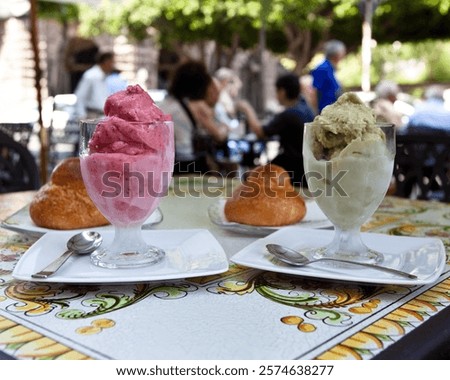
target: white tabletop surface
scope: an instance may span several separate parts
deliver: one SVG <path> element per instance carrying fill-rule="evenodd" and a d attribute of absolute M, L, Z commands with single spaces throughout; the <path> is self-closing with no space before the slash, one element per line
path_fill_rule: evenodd
<path fill-rule="evenodd" d="M 190 229 L 201 228 L 208 229 L 217 239 L 224 249 L 228 257 L 230 257 L 258 238 L 258 236 L 247 236 L 243 234 L 222 229 L 211 222 L 208 216 L 208 207 L 220 198 L 209 198 L 204 196 L 198 197 L 180 197 L 173 194 L 161 200 L 160 207 L 164 217 L 163 222 L 154 227 L 160 229 Z"/>

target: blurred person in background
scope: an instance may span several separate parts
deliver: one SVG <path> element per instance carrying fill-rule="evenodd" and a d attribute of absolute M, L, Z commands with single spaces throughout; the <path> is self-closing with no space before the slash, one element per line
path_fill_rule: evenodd
<path fill-rule="evenodd" d="M 77 86 L 75 93 L 77 100 L 75 106 L 75 115 L 80 118 L 95 118 L 104 116 L 103 108 L 106 100 L 110 93 L 107 82 L 107 76 L 113 72 L 114 68 L 114 54 L 111 52 L 105 52 L 98 55 L 97 64 L 85 72 Z"/>
<path fill-rule="evenodd" d="M 106 81 L 108 89 L 109 94 L 111 95 L 119 91 L 125 90 L 127 88 L 128 84 L 127 80 L 121 75 L 121 71 L 117 69 L 113 69 L 111 73 L 106 77 Z"/>
<path fill-rule="evenodd" d="M 316 93 L 312 85 L 313 81 L 313 79 L 311 75 L 302 75 L 300 78 L 300 91 L 302 96 L 303 96 L 310 107 L 313 108 L 312 106 L 315 102 L 314 98 L 315 100 Z"/>
<path fill-rule="evenodd" d="M 397 97 L 400 92 L 399 86 L 394 82 L 387 80 L 381 80 L 375 88 L 376 97 L 371 104 L 378 122 L 384 122 L 393 124 L 397 127 L 400 127 L 404 125 L 404 115 L 396 108 L 395 104 L 397 101 Z"/>
<path fill-rule="evenodd" d="M 416 110 L 410 117 L 408 124 L 408 129 L 422 127 L 433 128 L 450 132 L 450 110 L 445 106 L 444 95 L 445 88 L 440 85 L 432 85 L 427 88 L 424 95 L 425 100 L 416 106 Z"/>
<path fill-rule="evenodd" d="M 236 73 L 231 69 L 223 67 L 217 70 L 214 75 L 218 82 L 220 90 L 220 95 L 216 107 L 220 107 L 227 115 L 231 119 L 236 118 L 237 116 L 236 101 L 238 100 L 239 92 L 242 87 L 242 83 L 240 79 Z"/>
<path fill-rule="evenodd" d="M 70 93 L 74 92 L 84 72 L 96 64 L 96 58 L 100 49 L 92 39 L 88 39 L 74 35 L 69 41 L 64 52 L 64 63 L 66 69 L 70 75 Z"/>
<path fill-rule="evenodd" d="M 312 106 L 316 113 L 320 113 L 324 107 L 335 102 L 342 93 L 342 89 L 340 84 L 336 78 L 335 72 L 339 63 L 346 55 L 346 47 L 344 43 L 338 40 L 331 40 L 325 43 L 324 48 L 325 60 L 310 72 L 313 79 L 312 85 L 316 95 L 312 99 Z"/>
<path fill-rule="evenodd" d="M 271 162 L 284 168 L 289 174 L 294 185 L 298 185 L 306 186 L 306 181 L 304 177 L 304 173 L 302 152 L 304 124 L 313 121 L 314 117 L 314 113 L 300 92 L 300 82 L 298 76 L 294 74 L 286 74 L 279 77 L 275 82 L 277 100 L 285 109 L 278 114 L 269 122 L 262 126 L 252 108 L 246 110 L 248 117 L 247 121 L 250 128 L 257 136 L 261 138 L 273 136 L 279 136 L 280 149 L 278 154 Z"/>
<path fill-rule="evenodd" d="M 236 138 L 240 138 L 244 136 L 246 132 L 245 121 L 245 111 L 246 107 L 240 107 L 245 101 L 239 98 L 239 93 L 242 86 L 242 82 L 236 73 L 231 69 L 223 67 L 219 69 L 215 72 L 214 77 L 217 81 L 220 91 L 220 95 L 215 107 L 215 114 L 218 121 L 227 125 L 230 130 L 230 135 Z"/>
<path fill-rule="evenodd" d="M 226 140 L 228 131 L 226 126 L 216 122 L 212 105 L 218 99 L 218 89 L 203 63 L 195 61 L 189 61 L 182 64 L 176 69 L 168 89 L 168 95 L 160 104 L 161 109 L 166 113 L 171 114 L 174 123 L 175 141 L 175 161 L 174 174 L 199 173 L 207 173 L 210 169 L 208 163 L 208 153 L 213 141 L 221 142 Z"/>

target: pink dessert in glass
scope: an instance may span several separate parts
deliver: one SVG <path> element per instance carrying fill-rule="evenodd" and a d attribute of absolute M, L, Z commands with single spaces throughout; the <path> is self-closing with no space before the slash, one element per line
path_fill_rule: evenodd
<path fill-rule="evenodd" d="M 94 264 L 110 268 L 148 265 L 161 259 L 163 254 L 156 259 L 151 257 L 155 252 L 148 253 L 147 244 L 142 240 L 141 225 L 157 207 L 160 200 L 166 193 L 172 175 L 174 160 L 174 144 L 173 125 L 170 116 L 164 114 L 156 105 L 146 91 L 138 86 L 132 86 L 109 97 L 105 105 L 106 118 L 97 122 L 87 121 L 81 124 L 82 130 L 81 149 L 80 153 L 82 175 L 89 195 L 98 208 L 116 229 L 115 239 L 111 247 L 101 254 L 96 253 L 92 256 Z"/>

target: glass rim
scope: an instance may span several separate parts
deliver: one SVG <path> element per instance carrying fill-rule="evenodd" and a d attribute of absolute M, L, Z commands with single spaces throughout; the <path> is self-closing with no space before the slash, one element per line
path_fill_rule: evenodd
<path fill-rule="evenodd" d="M 327 123 L 317 123 L 313 121 L 311 122 L 305 122 L 304 124 L 305 126 L 310 125 L 318 125 L 322 126 L 337 125 L 341 125 L 345 124 L 348 125 L 363 125 L 381 127 L 395 127 L 396 125 L 392 123 L 386 122 L 376 122 L 375 124 L 371 124 L 362 122 L 358 123 L 331 123 L 333 122 Z"/>
<path fill-rule="evenodd" d="M 168 120 L 148 121 L 128 121 L 123 119 L 117 118 L 120 119 L 120 120 L 129 124 L 138 125 L 146 124 L 147 125 L 154 125 L 164 123 L 173 123 L 172 119 Z M 96 125 L 100 123 L 100 122 L 104 122 L 112 118 L 107 116 L 102 118 L 81 119 L 80 118 L 79 123 L 80 124 L 85 124 Z"/>

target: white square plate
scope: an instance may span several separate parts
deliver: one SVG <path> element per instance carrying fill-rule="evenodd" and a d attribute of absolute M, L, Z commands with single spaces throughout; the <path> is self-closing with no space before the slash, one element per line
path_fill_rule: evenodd
<path fill-rule="evenodd" d="M 155 230 L 143 231 L 144 239 L 149 243 L 164 249 L 166 253 L 165 258 L 157 264 L 133 269 L 107 269 L 98 267 L 92 264 L 89 256 L 80 256 L 72 255 L 69 259 L 53 276 L 43 280 L 31 278 L 32 274 L 41 270 L 66 250 L 66 242 L 72 236 L 74 232 L 48 232 L 28 249 L 16 265 L 12 274 L 15 279 L 38 282 L 77 283 L 119 283 L 157 281 L 211 275 L 228 271 L 228 260 L 222 247 L 209 231 L 201 229 L 193 230 Z M 102 231 L 105 246 L 111 243 L 114 235 L 114 231 Z"/>
<path fill-rule="evenodd" d="M 66 230 L 57 230 L 40 227 L 34 224 L 29 214 L 29 205 L 27 205 L 10 216 L 0 223 L 0 227 L 16 232 L 23 233 L 29 236 L 38 238 L 48 232 L 52 231 L 60 233 L 70 231 L 74 234 L 83 230 L 82 229 Z M 163 219 L 163 215 L 160 209 L 158 207 L 147 219 L 144 223 L 143 229 L 149 228 L 154 225 L 160 223 Z M 106 225 L 104 226 L 96 227 L 94 228 L 100 232 L 107 230 L 113 231 L 114 227 L 110 225 Z"/>
<path fill-rule="evenodd" d="M 224 210 L 226 199 L 220 199 L 209 207 L 208 212 L 210 220 L 215 224 L 222 228 L 246 234 L 258 236 L 266 236 L 285 226 L 275 227 L 269 227 L 248 225 L 227 221 Z M 306 228 L 328 228 L 333 226 L 331 222 L 327 217 L 320 209 L 316 202 L 313 200 L 306 200 L 306 214 L 303 220 L 295 224 L 295 226 Z"/>
<path fill-rule="evenodd" d="M 282 229 L 264 238 L 257 240 L 233 256 L 231 261 L 244 266 L 270 271 L 301 276 L 335 280 L 339 280 L 366 283 L 412 285 L 419 285 L 434 282 L 444 270 L 446 259 L 446 253 L 442 241 L 436 238 L 404 237 L 370 233 L 362 233 L 362 238 L 365 244 L 370 248 L 383 253 L 384 261 L 379 264 L 416 275 L 418 279 L 409 279 L 372 269 L 355 266 L 337 267 L 325 262 L 314 263 L 304 267 L 295 267 L 281 262 L 268 253 L 265 246 L 270 243 L 279 244 L 295 249 L 315 248 L 322 247 L 332 241 L 334 231 L 325 230 L 305 229 L 293 226 Z"/>

